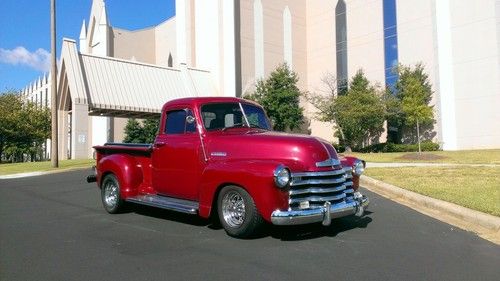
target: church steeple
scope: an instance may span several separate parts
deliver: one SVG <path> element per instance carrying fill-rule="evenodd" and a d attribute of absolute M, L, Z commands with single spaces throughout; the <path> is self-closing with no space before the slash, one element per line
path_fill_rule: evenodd
<path fill-rule="evenodd" d="M 92 5 L 89 21 L 88 31 L 85 31 L 86 35 L 86 40 L 87 50 L 84 50 L 80 47 L 80 51 L 83 53 L 85 51 L 88 53 L 101 56 L 108 56 L 110 52 L 109 51 L 110 29 L 109 21 L 107 15 L 105 4 L 104 0 L 93 0 Z"/>
<path fill-rule="evenodd" d="M 88 53 L 87 33 L 87 32 L 85 19 L 84 21 L 83 19 L 79 40 L 80 39 L 79 45 L 80 51 L 80 53 Z"/>
<path fill-rule="evenodd" d="M 102 1 L 102 6 L 100 18 L 99 25 L 109 25 L 109 24 L 107 16 L 106 9 L 104 1 Z"/>

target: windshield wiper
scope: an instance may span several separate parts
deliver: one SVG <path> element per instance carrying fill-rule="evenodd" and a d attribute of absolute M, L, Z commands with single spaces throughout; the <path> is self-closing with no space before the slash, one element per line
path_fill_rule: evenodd
<path fill-rule="evenodd" d="M 243 123 L 236 123 L 231 126 L 222 128 L 222 131 L 224 131 L 231 128 L 244 127 L 248 126 L 247 125 Z"/>
<path fill-rule="evenodd" d="M 264 128 L 258 125 L 254 124 L 249 124 L 251 125 L 248 127 L 252 128 L 258 128 L 264 130 L 269 130 L 266 128 Z"/>
<path fill-rule="evenodd" d="M 234 128 L 242 127 L 255 128 L 263 129 L 264 130 L 268 130 L 268 129 L 260 127 L 259 125 L 253 124 L 248 125 L 244 123 L 236 123 L 231 126 L 222 128 L 222 131 L 226 131 L 227 129 Z"/>

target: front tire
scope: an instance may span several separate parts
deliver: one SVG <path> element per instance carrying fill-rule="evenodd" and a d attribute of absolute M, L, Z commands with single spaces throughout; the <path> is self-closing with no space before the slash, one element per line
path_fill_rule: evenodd
<path fill-rule="evenodd" d="M 263 220 L 257 209 L 253 200 L 249 193 L 237 186 L 226 186 L 219 193 L 217 204 L 218 213 L 221 224 L 229 236 L 241 238 L 246 238 L 256 234 L 257 230 L 262 226 Z"/>
<path fill-rule="evenodd" d="M 124 210 L 125 201 L 121 199 L 120 194 L 120 185 L 115 175 L 111 174 L 107 174 L 104 178 L 101 185 L 101 197 L 104 208 L 107 212 L 113 214 L 119 213 Z"/>

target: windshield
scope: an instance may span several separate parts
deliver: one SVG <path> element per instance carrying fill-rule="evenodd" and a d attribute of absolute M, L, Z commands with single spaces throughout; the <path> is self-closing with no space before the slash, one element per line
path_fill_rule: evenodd
<path fill-rule="evenodd" d="M 259 128 L 267 130 L 270 130 L 270 124 L 262 108 L 254 105 L 243 103 L 231 103 L 214 103 L 203 105 L 201 111 L 204 127 L 209 131 L 240 127 L 248 127 Z"/>

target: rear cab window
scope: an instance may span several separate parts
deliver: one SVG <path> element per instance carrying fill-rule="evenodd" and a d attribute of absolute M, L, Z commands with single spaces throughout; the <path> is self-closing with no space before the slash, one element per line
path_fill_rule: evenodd
<path fill-rule="evenodd" d="M 196 122 L 194 119 L 194 115 L 190 109 L 182 109 L 180 110 L 174 110 L 167 112 L 164 133 L 168 135 L 175 134 L 179 134 L 192 133 L 196 132 Z"/>

